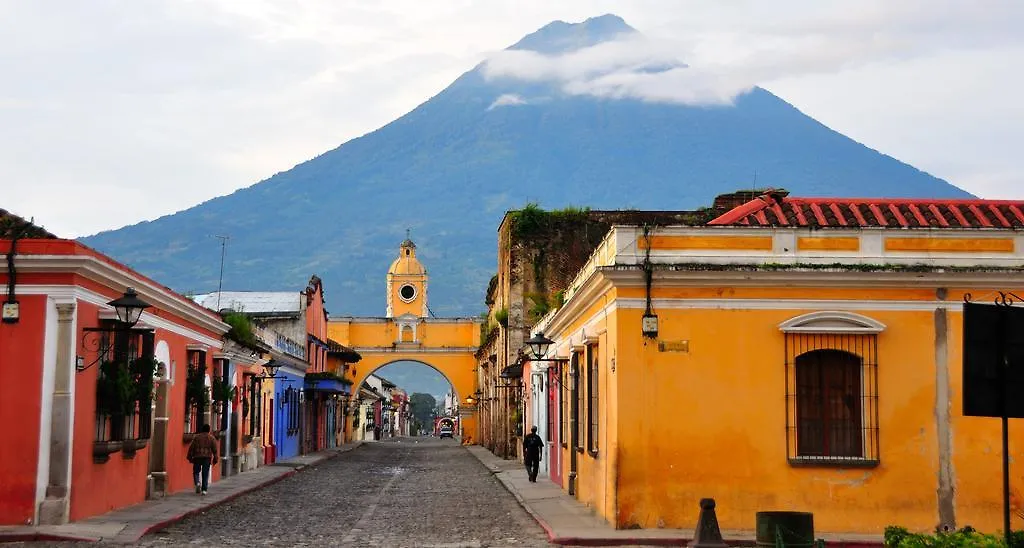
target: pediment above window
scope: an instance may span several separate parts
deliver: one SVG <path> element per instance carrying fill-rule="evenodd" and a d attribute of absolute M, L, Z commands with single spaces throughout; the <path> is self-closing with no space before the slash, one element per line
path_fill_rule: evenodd
<path fill-rule="evenodd" d="M 866 316 L 850 312 L 838 311 L 819 311 L 798 316 L 785 321 L 779 324 L 779 329 L 786 333 L 837 333 L 860 334 L 880 333 L 886 328 L 885 324 Z"/>

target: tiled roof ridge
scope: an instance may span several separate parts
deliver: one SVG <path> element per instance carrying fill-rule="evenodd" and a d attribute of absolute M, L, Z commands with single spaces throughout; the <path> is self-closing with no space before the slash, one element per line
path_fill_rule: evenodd
<path fill-rule="evenodd" d="M 935 228 L 995 228 L 1024 229 L 1024 200 L 955 199 L 820 197 L 788 196 L 779 192 L 767 191 L 761 195 L 729 210 L 707 223 L 711 226 L 772 226 Z"/>

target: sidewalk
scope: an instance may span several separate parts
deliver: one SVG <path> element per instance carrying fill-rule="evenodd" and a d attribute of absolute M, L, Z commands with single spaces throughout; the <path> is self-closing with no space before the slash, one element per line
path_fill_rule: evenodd
<path fill-rule="evenodd" d="M 335 457 L 359 446 L 361 441 L 343 447 L 291 458 L 223 479 L 211 485 L 207 496 L 197 496 L 191 489 L 68 524 L 52 526 L 0 526 L 0 542 L 33 541 L 104 541 L 117 544 L 132 544 L 148 533 L 160 530 L 191 515 L 231 500 L 248 492 L 261 488 L 295 474 L 308 467 Z"/>
<path fill-rule="evenodd" d="M 588 508 L 548 479 L 539 476 L 537 483 L 530 483 L 523 465 L 517 460 L 504 460 L 481 446 L 475 445 L 466 447 L 483 465 L 493 472 L 495 476 L 547 533 L 550 542 L 561 545 L 590 546 L 684 546 L 692 540 L 694 529 L 615 529 L 605 520 L 598 517 Z M 864 535 L 832 535 L 823 533 L 816 536 L 826 540 L 827 546 L 845 548 L 861 548 L 882 546 L 882 536 Z M 745 531 L 721 530 L 724 540 L 731 546 L 755 546 L 755 535 L 753 530 Z"/>

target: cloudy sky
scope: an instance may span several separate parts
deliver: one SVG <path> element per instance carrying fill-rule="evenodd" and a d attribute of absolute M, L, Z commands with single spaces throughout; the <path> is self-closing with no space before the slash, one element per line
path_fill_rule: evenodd
<path fill-rule="evenodd" d="M 432 96 L 463 72 L 486 60 L 492 75 L 558 82 L 569 93 L 698 104 L 726 102 L 752 85 L 762 85 L 830 127 L 985 198 L 1024 198 L 1018 157 L 1024 149 L 1024 102 L 1017 99 L 1024 80 L 1024 3 L 1017 0 L 772 0 L 377 0 L 0 0 L 0 207 L 30 218 L 61 236 L 77 237 L 165 215 L 254 183 L 389 122 Z M 627 39 L 566 57 L 510 56 L 499 51 L 552 20 L 576 21 L 613 12 L 644 33 L 645 40 Z M 651 73 L 645 69 L 684 63 L 690 68 Z"/>

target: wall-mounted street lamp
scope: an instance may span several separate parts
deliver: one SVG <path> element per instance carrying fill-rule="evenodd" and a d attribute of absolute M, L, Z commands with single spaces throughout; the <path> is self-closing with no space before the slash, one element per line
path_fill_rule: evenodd
<path fill-rule="evenodd" d="M 134 288 L 128 287 L 122 296 L 107 303 L 109 306 L 113 307 L 117 316 L 117 324 L 114 331 L 128 331 L 138 323 L 144 310 L 152 306 L 139 298 Z M 76 355 L 76 371 L 81 372 L 93 366 L 105 357 L 105 350 L 99 352 L 97 358 L 87 365 L 84 364 L 84 358 Z M 84 328 L 85 334 L 105 331 L 109 332 L 109 329 Z"/>
<path fill-rule="evenodd" d="M 472 406 L 478 403 L 482 394 L 482 393 L 479 389 L 472 394 L 468 395 L 465 399 L 465 403 L 469 406 Z"/>
<path fill-rule="evenodd" d="M 263 372 L 262 378 L 268 379 L 273 378 L 278 378 L 276 374 L 280 368 L 282 364 L 272 359 L 262 365 L 264 373 Z"/>
<path fill-rule="evenodd" d="M 125 328 L 130 328 L 137 324 L 140 319 L 144 309 L 152 306 L 139 298 L 134 288 L 128 287 L 123 296 L 107 303 L 115 309 L 118 319 Z"/>
<path fill-rule="evenodd" d="M 561 364 L 569 362 L 568 358 L 544 358 L 554 341 L 546 337 L 541 330 L 534 335 L 525 341 L 528 351 L 528 356 L 531 361 L 552 363 L 556 374 L 560 373 Z M 541 377 L 541 382 L 539 386 L 540 391 L 543 392 L 544 388 L 543 377 Z"/>

